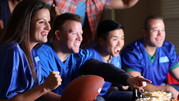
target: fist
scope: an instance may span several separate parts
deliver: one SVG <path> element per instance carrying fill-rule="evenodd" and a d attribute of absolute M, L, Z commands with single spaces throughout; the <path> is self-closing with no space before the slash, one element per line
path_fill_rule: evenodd
<path fill-rule="evenodd" d="M 59 76 L 59 72 L 57 71 L 52 71 L 47 78 L 44 83 L 45 83 L 46 87 L 51 90 L 55 89 L 60 85 L 61 85 L 62 80 L 60 74 Z"/>

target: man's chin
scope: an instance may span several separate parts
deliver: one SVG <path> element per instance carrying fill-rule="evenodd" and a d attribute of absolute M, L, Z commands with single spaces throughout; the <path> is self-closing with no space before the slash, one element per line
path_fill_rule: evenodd
<path fill-rule="evenodd" d="M 156 47 L 162 47 L 163 44 L 157 44 Z"/>
<path fill-rule="evenodd" d="M 72 52 L 77 53 L 79 52 L 79 50 L 75 50 Z"/>
<path fill-rule="evenodd" d="M 118 57 L 119 55 L 120 54 L 116 55 L 111 55 L 114 57 Z"/>

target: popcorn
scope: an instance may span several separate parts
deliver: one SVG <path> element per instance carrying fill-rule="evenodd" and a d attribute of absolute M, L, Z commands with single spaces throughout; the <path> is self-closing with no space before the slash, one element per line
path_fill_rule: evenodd
<path fill-rule="evenodd" d="M 135 101 L 170 101 L 172 96 L 172 94 L 170 93 L 165 92 L 161 91 L 146 91 L 143 93 L 143 97 L 145 98 L 140 98 Z"/>
<path fill-rule="evenodd" d="M 158 98 L 152 98 L 149 97 L 145 98 L 140 98 L 135 101 L 164 101 Z"/>

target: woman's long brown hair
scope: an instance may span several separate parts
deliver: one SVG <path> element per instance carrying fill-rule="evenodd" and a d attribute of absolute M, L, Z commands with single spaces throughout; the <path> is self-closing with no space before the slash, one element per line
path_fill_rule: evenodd
<path fill-rule="evenodd" d="M 43 8 L 48 9 L 50 9 L 49 5 L 39 0 L 24 0 L 17 5 L 12 13 L 7 25 L 5 29 L 5 31 L 0 38 L 0 44 L 6 43 L 8 44 L 13 42 L 17 42 L 20 46 L 24 52 L 27 58 L 31 69 L 32 75 L 35 80 L 37 80 L 36 72 L 35 71 L 33 67 L 33 62 L 30 51 L 30 25 L 32 17 L 38 12 L 36 11 L 38 11 Z"/>

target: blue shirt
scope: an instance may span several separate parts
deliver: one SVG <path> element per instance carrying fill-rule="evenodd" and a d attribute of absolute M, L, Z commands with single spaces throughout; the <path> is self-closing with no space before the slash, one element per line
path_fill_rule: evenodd
<path fill-rule="evenodd" d="M 42 64 L 42 68 L 43 72 L 42 74 L 47 78 L 47 76 L 51 73 L 49 72 L 55 71 L 59 71 L 62 79 L 62 83 L 59 87 L 54 90 L 53 91 L 53 92 L 61 95 L 63 92 L 66 86 L 74 79 L 80 76 L 80 68 L 85 62 L 91 58 L 91 57 L 88 51 L 86 50 L 80 49 L 79 53 L 77 54 L 72 54 L 68 56 L 67 60 L 63 63 L 58 57 L 56 53 L 53 49 L 52 47 L 52 43 L 50 41 L 49 43 L 43 44 L 42 45 L 37 51 L 37 53 L 40 58 Z"/>
<path fill-rule="evenodd" d="M 76 8 L 75 14 L 77 14 L 81 16 L 82 18 L 82 23 L 81 21 L 83 27 L 84 25 L 85 19 L 87 19 L 86 14 L 87 16 L 86 11 L 86 1 L 83 1 L 83 2 L 79 0 L 77 6 L 77 10 Z"/>
<path fill-rule="evenodd" d="M 99 59 L 97 60 L 103 61 L 103 59 L 98 50 L 97 45 L 98 44 L 95 44 L 90 47 L 88 49 L 90 53 L 94 59 Z M 99 95 L 103 96 L 104 95 L 105 95 L 110 87 L 111 87 L 112 83 L 105 81 L 105 82 L 101 91 Z M 116 66 L 116 67 L 121 68 L 121 59 L 120 55 L 117 57 L 112 57 L 111 65 L 112 64 Z"/>
<path fill-rule="evenodd" d="M 153 64 L 150 60 L 146 51 L 143 43 L 143 39 L 140 39 L 128 45 L 123 51 L 121 55 L 122 56 L 122 60 L 124 65 L 124 69 L 130 68 L 131 69 L 140 72 L 143 77 L 148 79 L 152 81 L 152 84 L 157 85 L 161 85 L 161 84 L 167 76 L 168 71 L 174 66 L 178 64 L 178 57 L 175 51 L 174 45 L 169 42 L 164 41 L 162 47 L 157 47 L 156 52 L 155 58 L 153 62 Z"/>
<path fill-rule="evenodd" d="M 15 42 L 8 44 L 4 44 L 0 45 L 0 83 L 0 99 L 8 99 L 18 94 L 31 89 L 32 88 L 42 83 L 43 81 L 43 79 L 41 75 L 41 71 L 39 59 L 36 54 L 35 51 L 32 50 L 31 54 L 33 56 L 34 68 L 37 73 L 37 77 L 38 81 L 34 81 L 29 64 L 24 52 L 23 51 L 19 45 Z"/>

